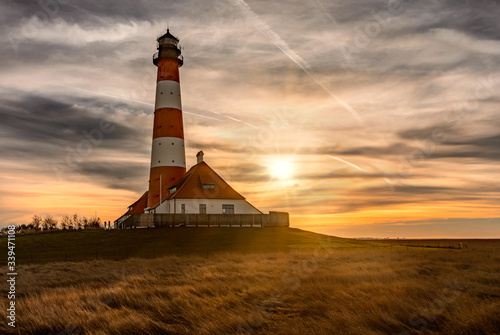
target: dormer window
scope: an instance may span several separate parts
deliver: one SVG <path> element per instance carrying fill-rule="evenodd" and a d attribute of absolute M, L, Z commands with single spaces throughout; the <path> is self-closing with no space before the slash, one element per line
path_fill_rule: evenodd
<path fill-rule="evenodd" d="M 200 175 L 200 182 L 202 186 L 203 189 L 215 189 L 215 179 L 210 175 Z M 202 154 L 201 150 L 199 154 L 198 152 L 197 158 L 203 157 Z M 201 156 L 200 154 L 201 152 Z"/>
<path fill-rule="evenodd" d="M 169 194 L 170 194 L 176 191 L 178 189 L 175 187 L 173 187 L 169 189 Z"/>

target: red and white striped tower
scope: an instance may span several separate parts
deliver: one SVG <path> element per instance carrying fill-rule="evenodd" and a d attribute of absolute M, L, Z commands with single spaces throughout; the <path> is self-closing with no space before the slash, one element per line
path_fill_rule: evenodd
<path fill-rule="evenodd" d="M 180 47 L 178 44 L 179 40 L 167 30 L 167 33 L 158 38 L 158 51 L 153 57 L 153 63 L 158 67 L 152 149 L 148 201 L 148 208 L 155 207 L 159 204 L 161 199 L 167 194 L 168 188 L 184 176 L 186 172 L 184 138 L 181 99 L 179 77 L 179 69 L 183 64 Z"/>

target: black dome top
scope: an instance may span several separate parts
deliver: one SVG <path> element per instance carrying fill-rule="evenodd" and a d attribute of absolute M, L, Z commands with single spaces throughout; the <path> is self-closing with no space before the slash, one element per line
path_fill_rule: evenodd
<path fill-rule="evenodd" d="M 169 32 L 169 29 L 167 29 L 167 32 L 163 35 L 158 38 L 158 40 L 165 38 L 170 38 L 175 40 L 178 41 L 180 40 Z"/>

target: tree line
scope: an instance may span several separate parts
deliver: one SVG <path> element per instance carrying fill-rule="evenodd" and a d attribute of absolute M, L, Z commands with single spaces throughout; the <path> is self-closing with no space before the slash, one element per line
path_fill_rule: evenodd
<path fill-rule="evenodd" d="M 98 216 L 88 217 L 79 217 L 76 213 L 71 216 L 67 215 L 63 216 L 60 221 L 55 218 L 51 215 L 41 216 L 35 214 L 32 218 L 31 223 L 16 225 L 15 230 L 19 232 L 38 231 L 47 231 L 70 230 L 95 229 L 104 228 L 101 220 Z M 1 230 L 5 230 L 8 228 L 4 228 Z"/>

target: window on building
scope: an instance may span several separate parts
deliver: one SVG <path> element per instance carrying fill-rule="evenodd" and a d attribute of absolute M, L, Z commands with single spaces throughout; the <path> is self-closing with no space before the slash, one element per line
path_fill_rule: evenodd
<path fill-rule="evenodd" d="M 222 207 L 222 214 L 234 214 L 234 205 L 232 204 L 223 204 Z"/>
<path fill-rule="evenodd" d="M 171 213 L 171 205 L 169 202 L 168 207 L 168 212 Z"/>
<path fill-rule="evenodd" d="M 206 189 L 213 189 L 215 188 L 215 184 L 203 184 L 202 187 Z"/>
<path fill-rule="evenodd" d="M 199 214 L 206 214 L 206 204 L 199 204 Z"/>
<path fill-rule="evenodd" d="M 185 204 L 181 204 L 181 213 L 184 214 L 185 214 Z"/>

